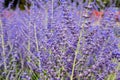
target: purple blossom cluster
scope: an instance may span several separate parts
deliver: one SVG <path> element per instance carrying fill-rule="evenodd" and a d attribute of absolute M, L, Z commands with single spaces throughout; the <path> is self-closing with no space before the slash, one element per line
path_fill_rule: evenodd
<path fill-rule="evenodd" d="M 0 80 L 119 80 L 120 72 L 119 73 L 120 49 L 120 30 L 119 23 L 114 20 L 115 15 L 114 14 L 115 11 L 118 11 L 118 9 L 111 7 L 107 9 L 105 15 L 101 19 L 95 20 L 89 16 L 95 6 L 95 3 L 87 4 L 87 2 L 83 4 L 80 0 L 78 3 L 82 5 L 77 6 L 74 2 L 70 4 L 70 0 L 66 1 L 64 0 L 60 0 L 59 5 L 57 0 L 53 0 L 42 2 L 37 2 L 37 0 L 33 1 L 31 0 L 32 4 L 33 4 L 30 9 L 29 12 L 25 11 L 20 11 L 18 8 L 14 11 L 7 11 L 15 14 L 10 17 L 0 16 Z"/>

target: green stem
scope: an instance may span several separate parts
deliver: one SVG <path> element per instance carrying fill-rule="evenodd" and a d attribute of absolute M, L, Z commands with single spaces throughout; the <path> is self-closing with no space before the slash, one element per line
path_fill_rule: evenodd
<path fill-rule="evenodd" d="M 75 52 L 75 55 L 72 68 L 72 73 L 70 77 L 70 80 L 73 80 L 74 73 L 76 62 L 77 55 L 79 52 L 80 45 L 80 41 L 82 36 L 82 31 L 80 31 L 79 40 L 78 38 L 77 48 Z M 83 29 L 83 24 L 82 27 Z"/>
<path fill-rule="evenodd" d="M 2 53 L 4 66 L 4 70 L 6 74 L 7 69 L 6 60 L 5 54 L 6 56 L 5 51 L 5 47 L 4 38 L 4 34 L 3 30 L 2 21 L 0 20 L 1 33 L 2 45 L 2 50 L 3 48 Z"/>

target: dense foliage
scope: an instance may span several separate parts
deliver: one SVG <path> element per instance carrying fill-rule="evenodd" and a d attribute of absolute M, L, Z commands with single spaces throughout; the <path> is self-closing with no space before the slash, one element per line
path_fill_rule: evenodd
<path fill-rule="evenodd" d="M 65 1 L 67 0 L 60 0 L 58 3 L 58 0 L 46 0 L 45 2 L 37 0 L 30 0 L 31 4 L 31 8 L 26 8 L 26 10 L 22 11 L 17 7 L 15 11 L 7 9 L 1 9 L 0 18 L 0 80 L 120 80 L 120 62 L 119 64 L 120 58 L 120 22 L 119 9 L 111 5 L 101 12 L 96 10 L 100 8 L 96 4 L 96 2 L 90 2 L 86 0 L 84 4 L 82 0 L 76 1 L 79 3 L 74 2 L 74 0 L 71 4 L 71 0 Z"/>

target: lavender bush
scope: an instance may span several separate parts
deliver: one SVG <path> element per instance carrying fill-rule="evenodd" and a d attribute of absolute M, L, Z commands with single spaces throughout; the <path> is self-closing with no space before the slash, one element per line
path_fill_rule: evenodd
<path fill-rule="evenodd" d="M 22 11 L 18 8 L 14 11 L 7 9 L 0 13 L 0 80 L 120 80 L 120 62 L 119 64 L 120 58 L 120 34 L 119 19 L 117 22 L 115 18 L 116 14 L 114 13 L 118 12 L 118 9 L 112 6 L 104 10 L 104 14 L 102 18 L 91 16 L 93 11 L 98 7 L 95 2 L 89 2 L 89 0 L 84 3 L 80 0 L 76 2 L 74 2 L 63 0 L 57 1 L 59 0 L 48 0 L 44 1 L 34 0 L 30 0 L 32 5 L 30 9 L 26 9 L 25 11 Z M 6 11 L 6 14 L 3 13 Z"/>

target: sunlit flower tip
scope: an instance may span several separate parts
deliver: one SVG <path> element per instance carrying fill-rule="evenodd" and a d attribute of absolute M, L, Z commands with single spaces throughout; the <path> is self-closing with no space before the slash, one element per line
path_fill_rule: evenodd
<path fill-rule="evenodd" d="M 83 75 L 84 74 L 80 73 L 79 76 L 82 77 Z"/>
<path fill-rule="evenodd" d="M 97 66 L 96 65 L 92 65 L 92 69 L 96 69 Z"/>
<path fill-rule="evenodd" d="M 89 18 L 89 15 L 88 14 L 84 14 L 83 17 L 88 18 Z"/>

